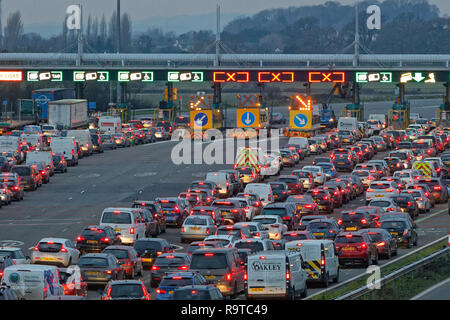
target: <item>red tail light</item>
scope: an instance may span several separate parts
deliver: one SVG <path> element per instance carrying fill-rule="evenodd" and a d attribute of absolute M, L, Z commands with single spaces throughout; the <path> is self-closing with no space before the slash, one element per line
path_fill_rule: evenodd
<path fill-rule="evenodd" d="M 38 245 L 31 250 L 35 251 L 39 251 Z"/>
<path fill-rule="evenodd" d="M 157 251 L 157 256 L 161 255 L 163 252 L 161 251 Z"/>
<path fill-rule="evenodd" d="M 151 269 L 153 271 L 161 270 L 160 269 L 160 267 L 153 265 Z"/>
<path fill-rule="evenodd" d="M 248 276 L 246 272 L 244 275 L 244 280 L 247 281 L 248 280 Z"/>
<path fill-rule="evenodd" d="M 441 186 L 434 186 L 433 189 L 436 190 L 441 190 L 442 189 Z"/>
<path fill-rule="evenodd" d="M 286 274 L 286 280 L 290 280 L 290 274 L 288 271 Z"/>
<path fill-rule="evenodd" d="M 361 247 L 362 249 L 366 249 L 367 247 L 366 243 L 362 243 Z"/>
<path fill-rule="evenodd" d="M 111 275 L 112 273 L 112 271 L 111 270 L 107 270 L 103 272 L 106 274 L 107 274 Z"/>
<path fill-rule="evenodd" d="M 291 218 L 287 216 L 285 216 L 281 218 L 283 219 L 281 220 L 290 220 Z"/>
<path fill-rule="evenodd" d="M 131 228 L 130 228 L 129 232 L 130 234 L 134 234 L 135 233 L 135 229 L 133 227 Z"/>
<path fill-rule="evenodd" d="M 189 269 L 189 267 L 185 265 L 179 267 L 176 269 L 180 270 L 184 270 L 185 271 Z"/>
<path fill-rule="evenodd" d="M 340 225 L 344 222 L 343 221 L 342 219 L 338 219 L 337 222 L 338 225 Z"/>
<path fill-rule="evenodd" d="M 361 223 L 363 224 L 367 224 L 367 220 L 365 219 L 361 219 Z"/>
<path fill-rule="evenodd" d="M 306 204 L 304 205 L 303 206 L 303 207 L 309 209 L 313 209 L 313 205 L 311 204 Z"/>
<path fill-rule="evenodd" d="M 158 288 L 156 290 L 157 295 L 158 294 L 162 294 L 166 293 L 166 291 Z"/>
<path fill-rule="evenodd" d="M 386 243 L 383 241 L 376 244 L 377 247 L 381 247 L 385 245 Z"/>
<path fill-rule="evenodd" d="M 324 200 L 329 200 L 328 196 L 324 196 L 323 199 Z"/>
<path fill-rule="evenodd" d="M 85 241 L 84 240 L 86 239 L 83 237 L 79 236 L 76 238 L 77 242 Z"/>
<path fill-rule="evenodd" d="M 232 279 L 232 274 L 228 273 L 226 275 L 226 281 L 231 281 Z"/>
<path fill-rule="evenodd" d="M 103 242 L 109 243 L 110 241 L 111 240 L 107 237 L 103 238 L 101 238 L 100 241 Z"/>
<path fill-rule="evenodd" d="M 64 247 L 62 244 L 60 251 L 61 252 L 67 253 L 68 251 L 68 250 L 64 248 Z"/>

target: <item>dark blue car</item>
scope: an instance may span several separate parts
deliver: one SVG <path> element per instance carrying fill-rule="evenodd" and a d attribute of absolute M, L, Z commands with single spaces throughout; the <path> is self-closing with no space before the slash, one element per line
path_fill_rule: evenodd
<path fill-rule="evenodd" d="M 174 292 L 177 288 L 186 286 L 203 285 L 208 285 L 207 281 L 201 274 L 193 272 L 180 272 L 166 275 L 161 281 L 158 288 L 156 290 L 156 295 L 157 300 L 171 300 Z"/>

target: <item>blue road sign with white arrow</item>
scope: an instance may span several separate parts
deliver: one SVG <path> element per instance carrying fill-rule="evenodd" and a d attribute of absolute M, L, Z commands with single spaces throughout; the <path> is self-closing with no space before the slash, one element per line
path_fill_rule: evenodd
<path fill-rule="evenodd" d="M 200 112 L 195 115 L 194 120 L 195 125 L 199 127 L 203 127 L 207 125 L 209 120 L 209 119 L 206 113 Z"/>
<path fill-rule="evenodd" d="M 253 125 L 255 121 L 256 117 L 255 116 L 252 112 L 244 112 L 241 117 L 241 121 L 244 125 L 249 126 Z"/>
<path fill-rule="evenodd" d="M 297 114 L 294 118 L 294 123 L 296 127 L 301 128 L 305 127 L 308 123 L 308 118 L 304 115 L 300 113 L 301 114 Z"/>

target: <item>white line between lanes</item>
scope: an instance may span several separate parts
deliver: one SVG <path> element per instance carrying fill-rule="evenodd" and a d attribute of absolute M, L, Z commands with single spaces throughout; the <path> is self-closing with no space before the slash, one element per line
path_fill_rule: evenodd
<path fill-rule="evenodd" d="M 434 290 L 439 287 L 445 284 L 450 281 L 450 278 L 447 278 L 447 279 L 429 288 L 422 292 L 410 299 L 411 300 L 417 300 L 421 298 L 423 296 Z"/>
<path fill-rule="evenodd" d="M 416 222 L 421 222 L 431 218 L 444 212 L 448 210 L 449 209 L 444 209 L 442 210 L 441 210 L 437 212 L 423 218 L 419 219 L 414 222 L 418 223 Z"/>

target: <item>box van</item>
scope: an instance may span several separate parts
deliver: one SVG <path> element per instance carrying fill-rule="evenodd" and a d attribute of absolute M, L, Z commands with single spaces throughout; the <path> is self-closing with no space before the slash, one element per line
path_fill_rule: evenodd
<path fill-rule="evenodd" d="M 206 180 L 215 182 L 219 189 L 219 196 L 226 198 L 230 195 L 230 184 L 227 178 L 227 174 L 223 172 L 211 172 L 207 173 L 205 181 Z"/>
<path fill-rule="evenodd" d="M 304 264 L 300 253 L 296 252 L 289 253 L 285 251 L 262 251 L 247 257 L 246 271 L 247 273 L 246 290 L 245 291 L 247 299 L 264 298 L 289 298 L 293 299 L 299 296 L 303 298 L 307 296 L 307 289 L 306 285 L 307 275 L 303 268 Z"/>
<path fill-rule="evenodd" d="M 37 163 L 44 163 L 47 168 L 50 169 L 50 175 L 53 176 L 54 172 L 53 159 L 51 153 L 52 152 L 35 151 L 33 152 L 28 152 L 27 155 L 26 161 L 26 165 L 31 165 Z"/>
<path fill-rule="evenodd" d="M 38 265 L 29 265 L 16 265 L 10 266 L 4 269 L 3 282 L 16 292 L 19 297 L 29 300 L 43 300 L 55 296 L 64 296 L 64 291 L 63 287 L 60 283 L 60 279 L 58 270 L 56 266 Z"/>
<path fill-rule="evenodd" d="M 292 144 L 299 145 L 302 151 L 305 155 L 305 156 L 309 156 L 310 154 L 310 148 L 309 143 L 307 138 L 301 137 L 291 137 L 288 142 L 288 144 Z"/>
<path fill-rule="evenodd" d="M 121 117 L 110 116 L 103 116 L 99 118 L 98 125 L 100 133 L 108 133 L 110 134 L 123 132 L 122 131 Z"/>
<path fill-rule="evenodd" d="M 75 139 L 71 137 L 54 137 L 51 139 L 50 146 L 53 153 L 64 155 L 65 158 L 70 166 L 78 165 L 78 156 L 76 144 Z"/>
<path fill-rule="evenodd" d="M 326 288 L 331 278 L 335 284 L 339 281 L 339 262 L 333 241 L 329 240 L 300 240 L 296 241 L 290 241 L 285 244 L 285 249 L 288 253 L 293 252 L 299 252 L 301 255 L 305 263 L 305 269 L 307 272 L 309 281 L 320 281 Z"/>
<path fill-rule="evenodd" d="M 273 192 L 271 187 L 269 184 L 259 183 L 250 183 L 246 185 L 244 192 L 246 194 L 253 193 L 257 194 L 260 198 L 261 202 L 264 206 L 274 201 L 274 199 Z"/>
<path fill-rule="evenodd" d="M 109 226 L 113 228 L 115 232 L 120 233 L 120 237 L 122 244 L 134 244 L 136 240 L 140 239 L 145 238 L 145 233 L 146 229 L 145 222 L 141 217 L 139 208 L 107 208 L 103 210 L 102 215 L 100 221 L 100 226 Z"/>
<path fill-rule="evenodd" d="M 79 142 L 82 151 L 85 156 L 92 155 L 93 153 L 93 144 L 89 130 L 68 130 L 66 136 L 75 138 L 75 140 Z"/>
<path fill-rule="evenodd" d="M 356 118 L 352 117 L 340 117 L 338 121 L 338 125 L 337 130 L 340 131 L 350 131 L 354 134 L 356 134 L 358 129 L 358 123 Z"/>

